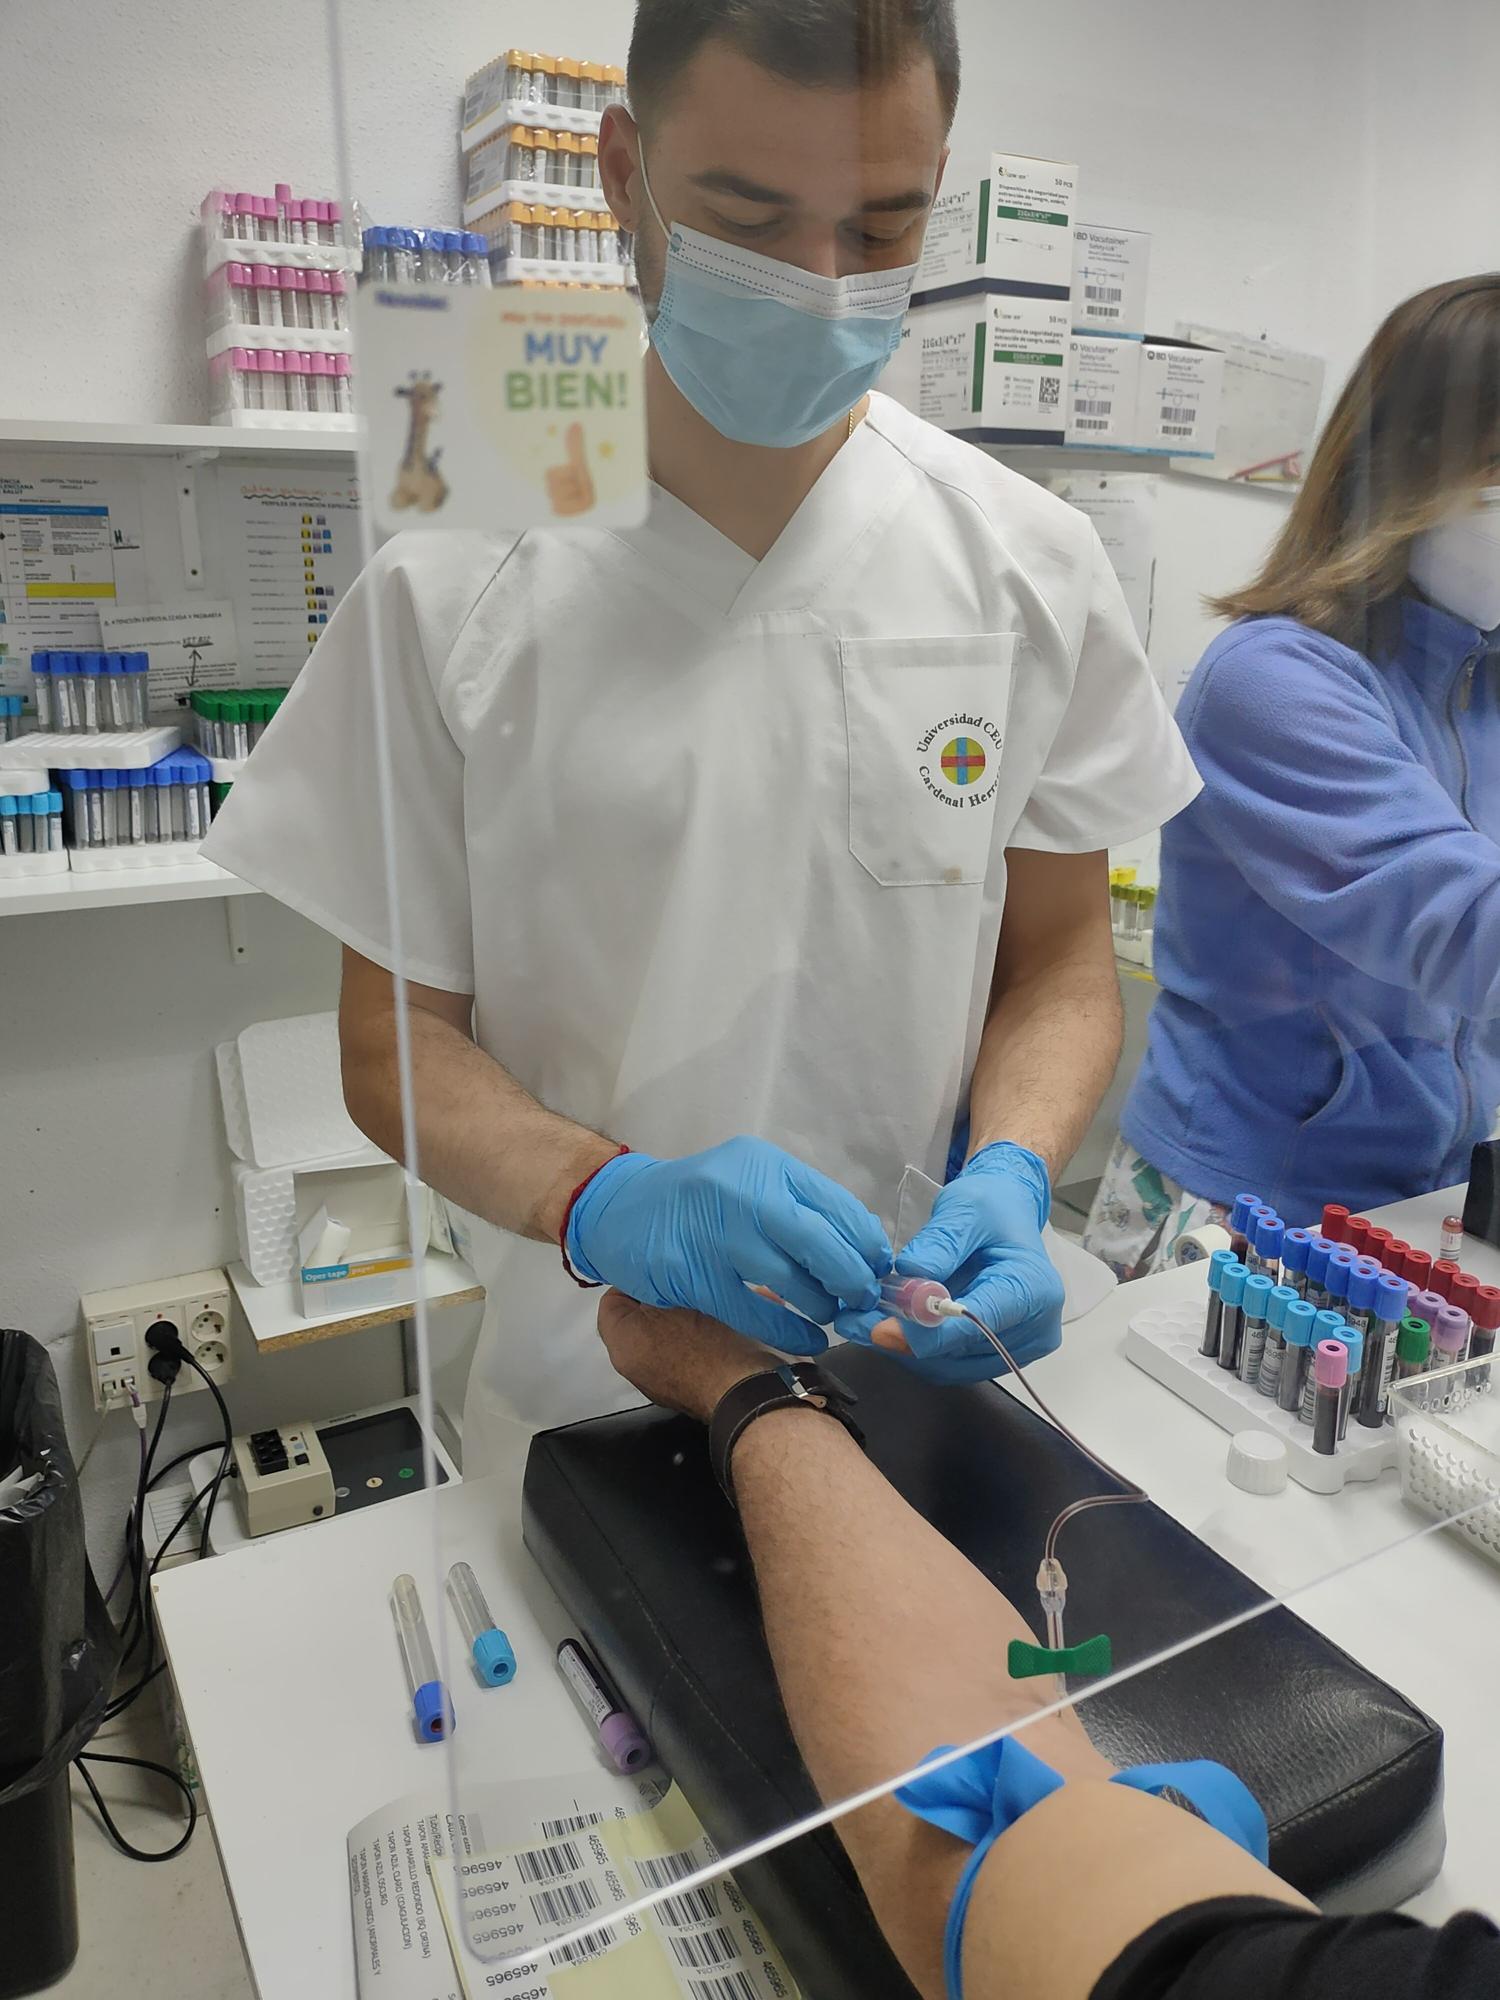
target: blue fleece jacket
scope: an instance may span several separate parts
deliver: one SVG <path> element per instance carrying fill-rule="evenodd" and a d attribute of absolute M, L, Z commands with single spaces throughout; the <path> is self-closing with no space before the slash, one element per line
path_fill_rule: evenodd
<path fill-rule="evenodd" d="M 1161 995 L 1150 1019 L 1148 1053 L 1124 1107 L 1122 1133 L 1146 1160 L 1199 1196 L 1224 1201 L 1251 1187 L 1289 1219 L 1304 1223 L 1332 1199 L 1361 1210 L 1466 1179 L 1471 1145 L 1492 1129 L 1500 1088 L 1500 633 L 1486 636 L 1433 606 L 1409 599 L 1395 656 L 1379 664 L 1288 617 L 1240 621 L 1211 644 L 1183 695 L 1177 717 L 1205 788 L 1164 831 L 1154 950 Z"/>

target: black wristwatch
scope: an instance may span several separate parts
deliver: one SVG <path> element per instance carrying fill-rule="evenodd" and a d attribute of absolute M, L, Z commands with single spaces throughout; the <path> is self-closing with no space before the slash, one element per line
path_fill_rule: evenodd
<path fill-rule="evenodd" d="M 709 1425 L 710 1460 L 715 1476 L 732 1504 L 734 1497 L 730 1467 L 732 1451 L 744 1430 L 759 1417 L 775 1409 L 805 1405 L 834 1417 L 863 1448 L 865 1438 L 849 1413 L 858 1398 L 845 1385 L 810 1361 L 787 1362 L 767 1371 L 747 1378 L 726 1393 L 715 1407 Z"/>

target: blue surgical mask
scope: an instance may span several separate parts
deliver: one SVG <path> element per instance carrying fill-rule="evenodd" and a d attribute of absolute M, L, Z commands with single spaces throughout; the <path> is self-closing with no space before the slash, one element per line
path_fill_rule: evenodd
<path fill-rule="evenodd" d="M 918 265 L 831 279 L 662 220 L 641 163 L 647 198 L 667 240 L 665 277 L 650 337 L 673 384 L 714 429 L 735 442 L 783 448 L 800 445 L 830 429 L 854 407 L 879 378 L 899 341 Z"/>

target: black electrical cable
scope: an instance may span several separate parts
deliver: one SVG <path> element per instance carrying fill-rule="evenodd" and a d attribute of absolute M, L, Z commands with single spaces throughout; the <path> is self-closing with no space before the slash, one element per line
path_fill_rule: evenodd
<path fill-rule="evenodd" d="M 200 1377 L 216 1401 L 224 1427 L 221 1461 L 217 1475 L 212 1482 L 198 1550 L 199 1559 L 208 1552 L 212 1517 L 223 1481 L 227 1475 L 232 1458 L 233 1438 L 232 1425 L 228 1410 L 218 1386 L 194 1355 L 182 1347 L 181 1356 Z"/>
<path fill-rule="evenodd" d="M 198 1818 L 198 1806 L 192 1790 L 179 1774 L 165 1766 L 149 1760 L 92 1751 L 78 1754 L 73 1761 L 89 1792 L 107 1835 L 121 1851 L 130 1858 L 149 1863 L 163 1862 L 173 1858 L 185 1849 L 192 1837 Z M 158 1851 L 144 1850 L 135 1846 L 122 1835 L 108 1809 L 87 1767 L 90 1763 L 113 1764 L 143 1769 L 161 1777 L 177 1787 L 186 1800 L 188 1811 L 187 1825 L 178 1840 L 169 1847 Z"/>
<path fill-rule="evenodd" d="M 120 1629 L 122 1666 L 131 1658 L 144 1631 L 146 1606 L 143 1601 L 144 1513 L 146 1496 L 150 1486 L 152 1469 L 170 1405 L 173 1385 L 169 1380 L 164 1386 L 157 1418 L 146 1454 L 142 1462 L 133 1506 L 127 1522 L 126 1553 L 132 1588 L 128 1607 Z M 149 1651 L 146 1666 L 150 1665 Z"/>

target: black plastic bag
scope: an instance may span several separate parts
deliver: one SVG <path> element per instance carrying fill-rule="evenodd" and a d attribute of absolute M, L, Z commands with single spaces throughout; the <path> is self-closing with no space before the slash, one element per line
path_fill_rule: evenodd
<path fill-rule="evenodd" d="M 119 1642 L 87 1560 L 82 1505 L 54 1370 L 44 1347 L 26 1333 L 0 1329 L 0 1481 L 18 1469 L 25 1480 L 40 1475 L 26 1496 L 0 1509 L 0 1939 L 0 1996 L 29 1992 L 59 1976 L 77 1949 L 67 1766 L 98 1728 L 116 1673 Z"/>

